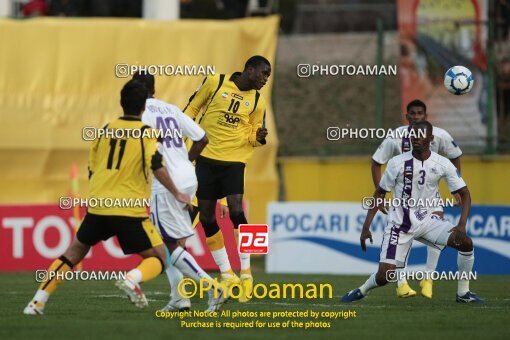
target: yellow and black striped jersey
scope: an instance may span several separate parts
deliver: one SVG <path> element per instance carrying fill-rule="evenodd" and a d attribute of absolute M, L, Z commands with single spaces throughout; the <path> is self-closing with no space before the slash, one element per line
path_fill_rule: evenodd
<path fill-rule="evenodd" d="M 264 123 L 266 104 L 264 99 L 257 90 L 241 91 L 231 79 L 241 73 L 235 73 L 231 75 L 220 74 L 207 77 L 190 99 L 189 103 L 183 111 L 193 119 L 197 118 L 202 108 L 204 108 L 199 122 L 201 127 L 206 131 L 209 142 L 200 155 L 212 159 L 230 162 L 241 162 L 245 163 L 250 159 L 253 152 L 253 147 L 264 145 L 256 140 L 257 129 L 262 127 Z"/>
<path fill-rule="evenodd" d="M 89 161 L 90 180 L 89 185 L 89 198 L 95 198 L 99 200 L 112 199 L 123 204 L 112 206 L 100 205 L 88 208 L 88 212 L 95 214 L 102 215 L 139 217 L 148 217 L 147 209 L 142 203 L 144 199 L 147 203 L 150 197 L 151 183 L 151 160 L 157 149 L 157 139 L 146 137 L 134 138 L 145 134 L 127 133 L 114 133 L 118 128 L 127 131 L 151 129 L 142 123 L 140 119 L 136 117 L 124 116 L 106 125 L 102 130 L 109 132 L 94 140 L 90 150 Z M 118 135 L 122 137 L 117 139 Z"/>

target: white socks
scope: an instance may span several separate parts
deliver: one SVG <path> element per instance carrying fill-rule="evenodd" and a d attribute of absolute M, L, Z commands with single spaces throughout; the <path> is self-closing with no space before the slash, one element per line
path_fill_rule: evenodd
<path fill-rule="evenodd" d="M 359 288 L 361 292 L 365 297 L 369 291 L 379 286 L 378 285 L 376 282 L 376 273 L 373 273 L 364 284 L 360 287 Z"/>
<path fill-rule="evenodd" d="M 462 276 L 468 277 L 473 268 L 474 260 L 474 250 L 468 252 L 464 252 L 458 251 L 458 257 L 457 261 L 459 274 Z M 458 280 L 458 289 L 457 294 L 460 296 L 465 295 L 469 290 L 469 280 Z"/>
<path fill-rule="evenodd" d="M 172 264 L 172 261 L 169 261 L 166 271 L 165 271 L 167 275 L 171 288 L 171 296 L 173 300 L 176 300 L 180 298 L 178 291 L 178 285 L 183 276 L 182 272 L 178 269 Z"/>
<path fill-rule="evenodd" d="M 227 253 L 226 248 L 224 247 L 218 250 L 212 251 L 211 252 L 215 262 L 218 266 L 220 270 L 221 273 L 225 273 L 231 271 L 231 267 Z"/>
<path fill-rule="evenodd" d="M 241 268 L 241 272 L 248 270 L 250 270 L 250 255 L 252 254 L 243 253 L 239 253 Z"/>
<path fill-rule="evenodd" d="M 397 274 L 397 287 L 399 287 L 403 284 L 407 284 L 407 280 L 405 276 L 406 275 L 400 274 L 405 272 L 406 268 L 402 268 L 400 269 L 396 268 L 395 271 L 396 276 Z"/>
<path fill-rule="evenodd" d="M 37 290 L 37 291 L 33 299 L 33 300 L 41 303 L 46 304 L 47 301 L 50 295 L 49 293 L 43 290 Z"/>
<path fill-rule="evenodd" d="M 437 247 L 428 246 L 427 249 L 427 257 L 426 268 L 426 272 L 430 273 L 436 270 L 441 252 L 441 250 L 436 248 Z"/>
<path fill-rule="evenodd" d="M 181 247 L 177 247 L 171 255 L 171 260 L 172 264 L 186 276 L 191 278 L 197 282 L 201 279 L 206 279 L 212 282 L 213 280 L 197 263 L 191 254 Z"/>
<path fill-rule="evenodd" d="M 139 269 L 135 268 L 128 272 L 126 276 L 130 278 L 131 280 L 137 284 L 138 284 L 141 282 L 142 278 L 142 273 Z"/>

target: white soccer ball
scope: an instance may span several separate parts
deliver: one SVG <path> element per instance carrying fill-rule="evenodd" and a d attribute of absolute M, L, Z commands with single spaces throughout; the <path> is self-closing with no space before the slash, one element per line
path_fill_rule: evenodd
<path fill-rule="evenodd" d="M 470 70 L 463 66 L 452 66 L 445 74 L 444 81 L 444 85 L 448 91 L 456 95 L 462 95 L 468 93 L 472 89 L 474 82 L 473 76 Z"/>

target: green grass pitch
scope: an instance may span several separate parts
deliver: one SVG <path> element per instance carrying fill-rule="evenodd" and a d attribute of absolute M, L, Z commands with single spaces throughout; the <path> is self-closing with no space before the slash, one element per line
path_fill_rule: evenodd
<path fill-rule="evenodd" d="M 357 318 L 333 320 L 329 329 L 194 329 L 181 329 L 179 319 L 156 319 L 154 311 L 168 303 L 168 283 L 164 275 L 142 286 L 151 304 L 147 310 L 139 310 L 129 303 L 109 281 L 65 282 L 50 300 L 42 317 L 23 316 L 21 312 L 37 287 L 33 273 L 1 273 L 0 278 L 3 287 L 0 304 L 0 339 L 7 339 L 113 339 L 204 339 L 295 339 L 299 338 L 316 339 L 386 338 L 391 339 L 405 338 L 497 339 L 510 339 L 510 276 L 478 276 L 478 280 L 470 285 L 472 290 L 488 301 L 485 305 L 463 305 L 455 302 L 456 282 L 436 282 L 434 286 L 434 298 L 429 300 L 419 296 L 407 299 L 397 299 L 392 285 L 375 290 L 364 300 L 348 305 L 339 302 L 339 297 L 349 290 L 360 285 L 367 276 L 297 275 L 271 275 L 260 273 L 255 274 L 256 283 L 330 283 L 333 287 L 333 299 L 308 300 L 304 299 L 254 300 L 247 304 L 230 301 L 223 309 L 249 311 L 277 311 L 298 310 L 331 311 L 356 310 Z M 195 299 L 191 308 L 201 310 L 206 309 L 206 302 Z M 413 288 L 418 289 L 418 282 L 409 282 Z"/>

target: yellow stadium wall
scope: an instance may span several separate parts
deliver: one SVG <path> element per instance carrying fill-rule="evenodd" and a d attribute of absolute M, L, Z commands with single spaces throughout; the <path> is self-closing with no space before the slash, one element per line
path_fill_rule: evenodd
<path fill-rule="evenodd" d="M 86 126 L 101 127 L 111 120 L 123 114 L 120 105 L 120 90 L 127 79 L 114 77 L 115 65 L 122 63 L 140 65 L 214 65 L 217 73 L 229 73 L 242 70 L 245 61 L 252 55 L 264 55 L 274 66 L 279 22 L 278 16 L 224 21 L 204 20 L 187 20 L 168 22 L 133 19 L 80 19 L 48 18 L 21 20 L 0 19 L 0 141 L 0 204 L 27 203 L 57 203 L 60 196 L 66 195 L 69 189 L 69 174 L 72 163 L 78 164 L 80 193 L 85 197 L 87 192 L 87 165 L 89 142 L 82 140 L 82 128 Z M 261 92 L 268 104 L 266 123 L 269 133 L 267 145 L 256 149 L 247 169 L 246 196 L 249 201 L 251 222 L 265 222 L 266 203 L 277 199 L 278 181 L 275 166 L 278 141 L 272 113 L 271 101 L 272 77 Z M 205 76 L 156 76 L 156 97 L 183 108 Z"/>
<path fill-rule="evenodd" d="M 373 194 L 374 190 L 371 177 L 371 163 L 370 156 L 362 158 L 340 158 L 324 160 L 312 159 L 280 159 L 282 169 L 286 200 L 291 201 L 348 201 L 361 202 L 362 198 Z M 461 161 L 462 175 L 470 190 L 473 204 L 483 204 L 510 205 L 510 196 L 508 192 L 508 175 L 510 168 L 510 157 L 484 158 L 472 156 L 464 156 Z M 442 180 L 441 189 L 442 197 L 451 197 L 446 186 Z"/>

